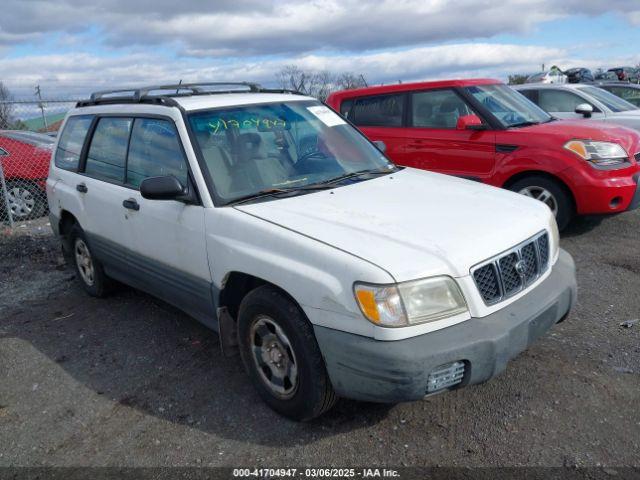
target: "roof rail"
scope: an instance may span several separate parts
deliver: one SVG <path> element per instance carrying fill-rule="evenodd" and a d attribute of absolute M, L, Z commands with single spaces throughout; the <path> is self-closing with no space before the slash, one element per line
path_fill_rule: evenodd
<path fill-rule="evenodd" d="M 266 89 L 256 83 L 242 82 L 205 82 L 203 83 L 183 83 L 153 86 L 126 89 L 106 90 L 92 93 L 88 100 L 79 101 L 76 106 L 81 107 L 106 104 L 133 103 L 153 103 L 171 106 L 177 105 L 173 97 L 238 93 L 285 93 L 303 95 L 297 91 L 282 89 Z"/>

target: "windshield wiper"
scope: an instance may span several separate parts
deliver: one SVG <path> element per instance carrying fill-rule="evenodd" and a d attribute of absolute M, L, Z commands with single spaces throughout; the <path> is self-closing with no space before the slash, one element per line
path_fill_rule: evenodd
<path fill-rule="evenodd" d="M 239 197 L 227 203 L 227 205 L 236 205 L 244 203 L 248 201 L 269 196 L 275 196 L 281 194 L 285 194 L 294 193 L 300 191 L 304 191 L 323 190 L 331 188 L 330 186 L 322 184 L 312 184 L 297 187 L 285 188 L 268 188 L 255 193 Z"/>
<path fill-rule="evenodd" d="M 256 199 L 269 196 L 275 196 L 281 194 L 288 194 L 303 191 L 325 190 L 333 188 L 331 185 L 339 181 L 364 175 L 377 175 L 393 173 L 395 170 L 368 169 L 349 173 L 317 183 L 295 187 L 285 188 L 268 188 L 255 193 L 239 197 L 227 203 L 227 205 L 238 205 Z"/>
<path fill-rule="evenodd" d="M 518 123 L 512 124 L 507 127 L 512 128 L 523 127 L 537 125 L 541 122 L 533 121 L 524 121 Z"/>
<path fill-rule="evenodd" d="M 354 172 L 344 174 L 333 178 L 319 183 L 321 184 L 330 184 L 338 182 L 344 180 L 364 175 L 377 175 L 393 173 L 396 170 L 365 169 L 367 170 L 362 170 Z"/>

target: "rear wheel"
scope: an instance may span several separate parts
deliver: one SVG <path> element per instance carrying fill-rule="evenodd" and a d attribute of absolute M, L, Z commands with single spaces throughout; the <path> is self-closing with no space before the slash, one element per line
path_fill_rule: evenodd
<path fill-rule="evenodd" d="M 521 179 L 509 186 L 510 190 L 540 201 L 549 207 L 556 219 L 559 229 L 562 230 L 568 226 L 575 214 L 573 201 L 569 193 L 557 182 L 549 178 L 541 176 L 530 176 Z"/>
<path fill-rule="evenodd" d="M 324 363 L 311 326 L 304 314 L 297 305 L 284 294 L 275 288 L 267 285 L 258 288 L 247 294 L 240 306 L 238 318 L 238 331 L 241 356 L 246 369 L 262 399 L 275 411 L 294 420 L 309 420 L 319 416 L 331 408 L 336 400 Z"/>
<path fill-rule="evenodd" d="M 101 264 L 94 256 L 91 250 L 83 230 L 77 224 L 72 227 L 70 234 L 71 256 L 78 277 L 84 289 L 89 295 L 97 297 L 102 297 L 107 294 L 110 286 L 110 279 L 105 275 L 104 270 Z"/>

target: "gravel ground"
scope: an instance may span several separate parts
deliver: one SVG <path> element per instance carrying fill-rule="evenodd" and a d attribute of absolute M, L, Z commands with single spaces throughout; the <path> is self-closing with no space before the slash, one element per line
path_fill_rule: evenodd
<path fill-rule="evenodd" d="M 217 336 L 166 303 L 124 287 L 103 301 L 83 294 L 70 268 L 64 266 L 57 244 L 42 221 L 12 234 L 0 233 L 0 466 L 284 466 L 288 465 L 497 466 L 640 466 L 640 322 L 626 328 L 620 324 L 640 317 L 640 262 L 639 247 L 640 211 L 605 219 L 601 222 L 582 220 L 563 236 L 563 247 L 573 254 L 578 267 L 579 303 L 570 317 L 511 363 L 505 373 L 485 384 L 433 397 L 425 401 L 391 406 L 342 401 L 330 413 L 313 423 L 299 424 L 281 418 L 264 406 L 250 385 L 237 359 L 221 357 Z"/>

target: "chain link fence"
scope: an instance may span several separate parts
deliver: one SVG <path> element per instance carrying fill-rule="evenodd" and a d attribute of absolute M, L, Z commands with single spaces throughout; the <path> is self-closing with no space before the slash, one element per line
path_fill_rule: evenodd
<path fill-rule="evenodd" d="M 47 217 L 48 211 L 45 185 L 48 174 L 50 161 L 57 134 L 67 111 L 75 106 L 76 99 L 51 99 L 39 101 L 0 101 L 0 227 L 17 228 L 32 220 Z"/>

